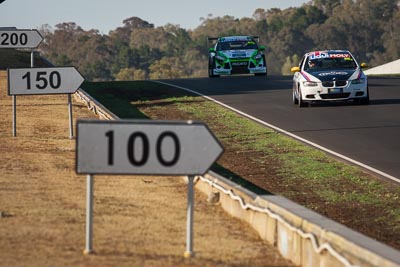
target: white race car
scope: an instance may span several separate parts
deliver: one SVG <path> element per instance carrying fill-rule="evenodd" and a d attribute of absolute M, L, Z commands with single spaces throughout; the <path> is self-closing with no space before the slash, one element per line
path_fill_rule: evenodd
<path fill-rule="evenodd" d="M 362 68 L 366 67 L 365 63 L 359 65 L 351 53 L 346 50 L 329 50 L 325 51 L 318 51 L 306 53 L 303 57 L 298 67 L 294 67 L 290 70 L 294 73 L 293 82 L 293 103 L 301 107 L 307 106 L 306 104 L 319 101 L 335 101 L 352 100 L 356 103 L 363 104 L 369 104 L 369 96 L 367 76 L 363 73 Z"/>

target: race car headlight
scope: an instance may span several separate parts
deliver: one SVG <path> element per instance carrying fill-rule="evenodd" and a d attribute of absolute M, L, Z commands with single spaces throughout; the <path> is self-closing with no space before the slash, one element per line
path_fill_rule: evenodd
<path fill-rule="evenodd" d="M 351 83 L 354 84 L 364 84 L 365 82 L 365 78 L 359 78 L 361 79 L 352 80 Z"/>
<path fill-rule="evenodd" d="M 254 57 L 254 59 L 258 60 L 262 58 L 262 54 L 256 54 Z"/>
<path fill-rule="evenodd" d="M 318 83 L 316 82 L 310 81 L 306 81 L 302 83 L 304 84 L 303 85 L 307 87 L 314 87 L 318 86 Z"/>
<path fill-rule="evenodd" d="M 221 56 L 217 55 L 216 58 L 217 60 L 221 61 L 225 61 L 225 58 Z"/>

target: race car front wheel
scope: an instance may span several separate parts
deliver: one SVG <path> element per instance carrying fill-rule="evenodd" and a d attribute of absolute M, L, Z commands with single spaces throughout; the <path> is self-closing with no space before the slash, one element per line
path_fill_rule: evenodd
<path fill-rule="evenodd" d="M 367 96 L 361 99 L 360 98 L 360 103 L 363 105 L 369 105 L 370 101 L 369 93 L 369 89 L 367 86 Z"/>
<path fill-rule="evenodd" d="M 255 76 L 267 76 L 267 71 L 264 73 L 255 73 Z M 262 55 L 263 63 L 264 67 L 268 67 L 266 65 L 266 62 L 265 55 Z"/>
<path fill-rule="evenodd" d="M 304 107 L 308 106 L 307 105 L 307 103 L 302 100 L 302 95 L 300 87 L 298 89 L 298 104 L 297 102 L 299 108 Z"/>
<path fill-rule="evenodd" d="M 370 101 L 369 94 L 369 89 L 367 86 L 366 97 L 360 98 L 355 98 L 354 101 L 355 104 L 364 105 L 369 105 Z"/>
<path fill-rule="evenodd" d="M 215 59 L 210 57 L 209 60 L 208 73 L 210 78 L 220 77 L 219 76 L 219 75 L 214 74 L 214 70 L 216 66 L 215 63 Z"/>
<path fill-rule="evenodd" d="M 298 97 L 297 99 L 296 94 L 295 89 L 296 91 L 295 87 L 293 87 L 292 94 L 292 100 L 294 105 L 298 105 Z"/>

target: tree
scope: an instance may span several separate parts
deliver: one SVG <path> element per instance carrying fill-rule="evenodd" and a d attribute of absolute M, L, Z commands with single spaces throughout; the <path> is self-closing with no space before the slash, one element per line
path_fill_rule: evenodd
<path fill-rule="evenodd" d="M 316 6 L 318 9 L 322 10 L 324 14 L 328 16 L 332 16 L 334 8 L 342 4 L 342 0 L 313 0 L 312 3 L 312 5 Z"/>
<path fill-rule="evenodd" d="M 147 74 L 144 70 L 131 68 L 123 68 L 125 69 L 121 69 L 119 73 L 117 74 L 115 78 L 117 81 L 136 80 L 143 80 L 147 79 Z"/>
<path fill-rule="evenodd" d="M 170 58 L 165 57 L 155 62 L 149 67 L 150 71 L 150 76 L 149 74 L 150 79 L 170 79 L 180 77 L 187 77 L 182 67 L 180 59 L 175 57 L 171 58 Z"/>
<path fill-rule="evenodd" d="M 168 25 L 164 26 L 164 30 L 167 34 L 167 40 L 166 55 L 169 56 L 176 56 L 178 57 L 183 55 L 186 51 L 186 50 L 190 48 L 192 43 L 192 40 L 189 34 L 186 30 L 181 28 L 177 25 L 167 24 Z"/>
<path fill-rule="evenodd" d="M 291 68 L 299 65 L 300 59 L 298 55 L 296 53 L 295 55 L 286 57 L 285 63 L 283 64 L 281 72 L 284 75 L 290 75 L 291 73 Z"/>
<path fill-rule="evenodd" d="M 251 17 L 239 19 L 228 15 L 216 18 L 211 14 L 201 19 L 201 23 L 196 29 L 188 31 L 178 25 L 170 24 L 160 27 L 136 17 L 131 17 L 123 20 L 123 25 L 105 35 L 101 35 L 97 30 L 86 31 L 73 22 L 60 23 L 53 29 L 47 25 L 42 26 L 41 32 L 45 39 L 40 48 L 43 55 L 57 65 L 75 65 L 88 80 L 167 78 L 192 77 L 207 77 L 208 51 L 210 44 L 206 43 L 208 36 L 216 37 L 232 35 L 255 35 L 260 37 L 260 44 L 264 45 L 270 74 L 288 74 L 288 67 L 297 60 L 296 55 L 301 55 L 309 51 L 331 49 L 349 49 L 359 61 L 375 64 L 380 64 L 400 58 L 400 15 L 398 0 L 312 0 L 300 7 L 283 9 L 274 8 L 266 10 L 261 8 L 256 9 Z"/>

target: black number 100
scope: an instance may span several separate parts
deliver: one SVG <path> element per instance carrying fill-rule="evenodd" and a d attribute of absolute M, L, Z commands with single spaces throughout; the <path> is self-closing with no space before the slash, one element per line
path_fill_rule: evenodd
<path fill-rule="evenodd" d="M 166 167 L 170 167 L 176 164 L 180 157 L 180 143 L 178 138 L 176 134 L 170 131 L 166 131 L 161 134 L 157 139 L 156 146 L 156 155 L 158 160 L 162 165 Z M 127 151 L 127 156 L 131 164 L 138 167 L 142 166 L 146 164 L 149 158 L 150 154 L 150 145 L 149 140 L 145 133 L 141 132 L 136 132 L 131 134 L 128 140 Z M 108 140 L 108 157 L 107 161 L 110 166 L 114 165 L 114 131 L 111 131 L 104 133 Z M 166 160 L 163 155 L 162 150 L 162 144 L 166 138 L 171 139 L 174 145 L 174 155 L 171 160 Z M 141 155 L 135 155 L 135 146 L 137 142 L 141 142 L 142 148 Z"/>

